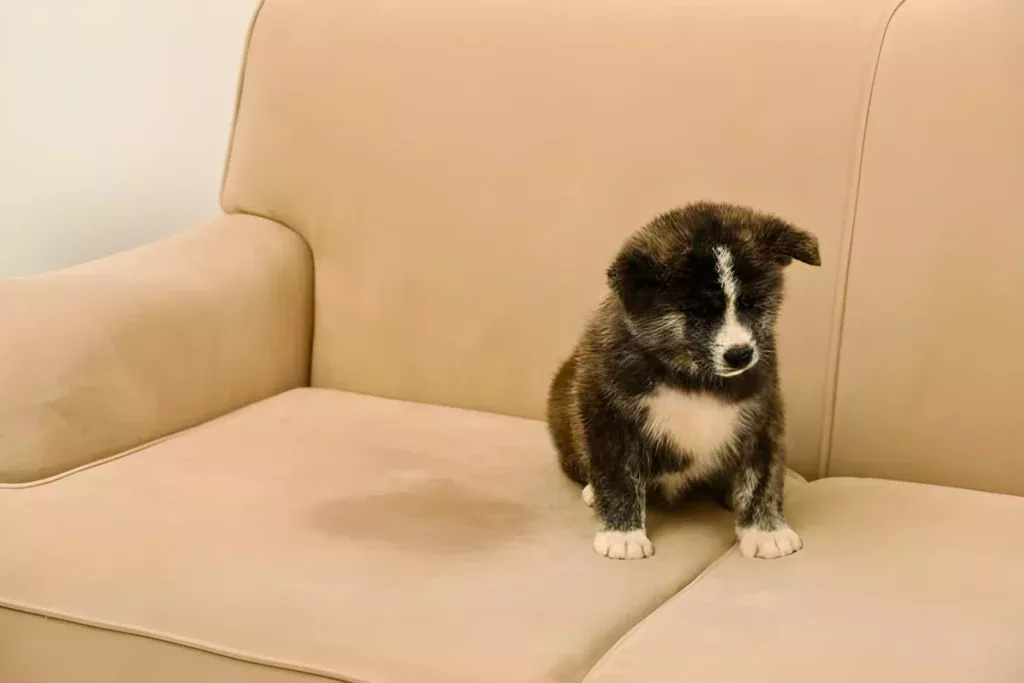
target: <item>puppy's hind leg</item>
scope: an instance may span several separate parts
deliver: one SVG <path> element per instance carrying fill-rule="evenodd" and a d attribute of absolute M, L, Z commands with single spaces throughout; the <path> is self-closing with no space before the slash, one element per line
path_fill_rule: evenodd
<path fill-rule="evenodd" d="M 591 484 L 587 484 L 582 491 L 582 497 L 583 501 L 587 506 L 592 508 L 595 503 L 595 495 L 593 487 Z"/>

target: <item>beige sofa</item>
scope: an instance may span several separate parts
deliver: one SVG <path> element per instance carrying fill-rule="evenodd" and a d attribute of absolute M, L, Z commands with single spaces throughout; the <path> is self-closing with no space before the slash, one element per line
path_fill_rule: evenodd
<path fill-rule="evenodd" d="M 1024 681 L 1024 498 L 1022 234 L 1018 194 L 1024 181 L 1024 4 L 1018 0 L 523 0 L 518 2 L 266 0 L 251 31 L 223 187 L 224 217 L 157 244 L 45 276 L 0 282 L 0 682 L 98 682 L 603 683 L 691 681 L 1010 683 Z M 772 562 L 739 557 L 728 512 L 698 501 L 651 517 L 657 557 L 639 562 L 609 562 L 590 550 L 595 523 L 576 486 L 562 477 L 541 421 L 546 385 L 604 287 L 603 270 L 622 238 L 659 211 L 699 198 L 740 202 L 779 213 L 820 236 L 824 268 L 792 270 L 780 339 L 793 471 L 787 515 L 806 543 L 797 555 Z"/>

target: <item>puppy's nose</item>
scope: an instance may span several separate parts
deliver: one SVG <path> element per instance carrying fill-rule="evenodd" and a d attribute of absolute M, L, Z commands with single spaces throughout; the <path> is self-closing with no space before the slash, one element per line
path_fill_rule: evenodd
<path fill-rule="evenodd" d="M 735 369 L 747 368 L 754 356 L 754 348 L 750 345 L 737 345 L 729 348 L 724 352 L 723 357 L 725 362 L 730 368 Z"/>

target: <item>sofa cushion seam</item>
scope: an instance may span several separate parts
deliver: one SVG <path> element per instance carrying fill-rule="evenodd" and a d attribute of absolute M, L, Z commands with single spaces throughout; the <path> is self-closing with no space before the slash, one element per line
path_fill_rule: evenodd
<path fill-rule="evenodd" d="M 737 544 L 733 544 L 730 548 L 709 565 L 691 581 L 628 630 L 591 668 L 582 679 L 582 683 L 585 683 L 602 668 L 611 657 L 618 652 L 620 648 L 645 626 L 649 624 L 650 620 L 679 600 L 694 586 L 703 581 L 707 575 L 733 555 Z"/>

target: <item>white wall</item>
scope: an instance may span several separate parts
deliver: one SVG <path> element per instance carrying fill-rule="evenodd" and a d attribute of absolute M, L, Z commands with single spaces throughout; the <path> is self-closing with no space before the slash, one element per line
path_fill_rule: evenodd
<path fill-rule="evenodd" d="M 164 236 L 218 214 L 217 194 L 234 101 L 235 86 L 248 22 L 258 0 L 0 0 L 0 277 L 36 273 L 88 260 Z"/>

